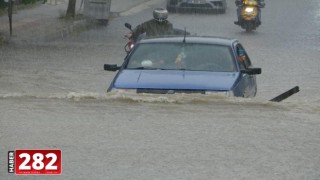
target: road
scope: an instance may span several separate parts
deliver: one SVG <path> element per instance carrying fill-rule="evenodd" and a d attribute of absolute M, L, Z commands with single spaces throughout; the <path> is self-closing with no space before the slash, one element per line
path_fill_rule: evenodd
<path fill-rule="evenodd" d="M 236 12 L 233 1 L 229 0 L 226 14 L 170 14 L 169 19 L 177 29 L 186 27 L 189 32 L 204 35 L 234 37 L 240 40 L 249 54 L 254 66 L 262 68 L 262 74 L 258 76 L 258 95 L 253 99 L 229 98 L 210 98 L 197 95 L 193 96 L 181 95 L 134 95 L 130 96 L 106 94 L 106 90 L 115 73 L 103 71 L 103 63 L 121 63 L 125 54 L 123 47 L 126 41 L 122 37 L 127 31 L 123 24 L 128 22 L 135 26 L 144 20 L 151 18 L 152 8 L 165 5 L 164 1 L 155 0 L 125 12 L 111 21 L 108 26 L 98 26 L 88 31 L 78 33 L 66 39 L 32 45 L 24 44 L 3 47 L 0 52 L 0 143 L 0 179 L 43 179 L 44 176 L 15 176 L 7 173 L 7 151 L 17 149 L 61 149 L 63 154 L 63 175 L 45 177 L 47 179 L 215 179 L 316 180 L 320 179 L 320 91 L 319 31 L 320 27 L 320 3 L 316 0 L 302 1 L 296 0 L 266 1 L 266 8 L 262 10 L 262 26 L 252 33 L 247 33 L 232 23 L 236 18 Z M 281 103 L 272 103 L 267 100 L 297 85 L 302 91 Z"/>

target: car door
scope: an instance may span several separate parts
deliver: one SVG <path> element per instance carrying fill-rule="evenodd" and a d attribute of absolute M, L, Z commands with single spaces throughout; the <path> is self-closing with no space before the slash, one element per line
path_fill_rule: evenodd
<path fill-rule="evenodd" d="M 257 87 L 256 83 L 256 79 L 255 75 L 250 75 L 245 73 L 241 73 L 241 86 L 243 91 L 241 92 L 243 93 L 242 96 L 245 97 L 253 97 L 256 95 Z M 236 54 L 237 62 L 238 60 L 240 70 L 245 69 L 251 68 L 252 66 L 251 60 L 250 59 L 247 53 L 243 47 L 240 43 L 237 43 L 235 46 Z"/>

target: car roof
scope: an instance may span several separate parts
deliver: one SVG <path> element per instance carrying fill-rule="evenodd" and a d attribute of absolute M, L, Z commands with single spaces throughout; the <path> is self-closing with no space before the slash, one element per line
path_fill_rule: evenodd
<path fill-rule="evenodd" d="M 238 41 L 237 39 L 231 38 L 222 37 L 210 36 L 186 36 L 185 39 L 185 43 L 190 43 L 209 44 L 213 44 L 220 45 L 231 46 L 233 43 Z M 177 43 L 181 42 L 182 44 L 184 37 L 182 36 L 162 36 L 160 37 L 153 37 L 142 39 L 139 43 L 143 44 L 146 43 Z"/>

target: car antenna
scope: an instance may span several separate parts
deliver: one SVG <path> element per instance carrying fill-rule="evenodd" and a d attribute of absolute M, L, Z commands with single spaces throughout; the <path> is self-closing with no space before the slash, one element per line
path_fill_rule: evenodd
<path fill-rule="evenodd" d="M 187 42 L 186 41 L 186 36 L 187 32 L 186 31 L 186 27 L 184 28 L 185 32 L 184 30 L 184 36 L 183 43 Z"/>

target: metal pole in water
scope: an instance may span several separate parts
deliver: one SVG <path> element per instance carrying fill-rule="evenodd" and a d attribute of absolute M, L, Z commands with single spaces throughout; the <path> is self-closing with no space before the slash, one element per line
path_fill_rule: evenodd
<path fill-rule="evenodd" d="M 10 32 L 10 36 L 12 36 L 12 18 L 13 4 L 13 0 L 9 0 L 8 3 L 9 3 L 8 6 L 8 12 L 9 22 Z"/>
<path fill-rule="evenodd" d="M 275 102 L 279 102 L 287 98 L 296 93 L 300 91 L 299 86 L 295 86 L 295 87 L 285 92 L 270 100 L 270 101 Z"/>

